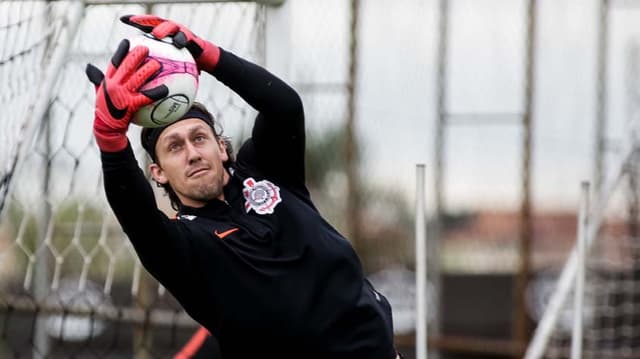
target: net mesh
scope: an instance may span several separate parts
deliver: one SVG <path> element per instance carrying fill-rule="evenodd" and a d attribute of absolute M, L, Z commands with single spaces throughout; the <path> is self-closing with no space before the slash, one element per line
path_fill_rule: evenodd
<path fill-rule="evenodd" d="M 119 22 L 119 17 L 128 14 L 152 13 L 181 22 L 203 37 L 222 44 L 252 61 L 263 63 L 265 6 L 251 2 L 231 3 L 142 5 L 95 5 L 82 7 L 82 18 L 74 18 L 70 15 L 80 2 L 0 1 L 0 39 L 4 40 L 0 53 L 0 79 L 3 85 L 0 95 L 0 107 L 14 109 L 1 121 L 0 184 L 0 357 L 80 357 L 84 356 L 115 357 L 165 357 L 176 353 L 193 331 L 195 324 L 168 293 L 144 271 L 106 203 L 102 184 L 99 154 L 91 133 L 93 114 L 94 90 L 84 74 L 85 65 L 91 62 L 103 70 L 121 38 L 135 35 L 136 31 Z M 238 140 L 245 137 L 254 116 L 243 100 L 208 76 L 202 76 L 198 97 L 220 120 L 226 134 Z M 55 80 L 43 118 L 33 118 L 46 75 Z M 67 48 L 65 38 L 76 20 L 80 20 L 59 68 L 52 59 L 57 52 Z M 139 142 L 139 128 L 133 126 L 129 137 L 139 160 L 144 159 Z"/>
<path fill-rule="evenodd" d="M 640 348 L 640 220 L 639 212 L 640 204 L 638 181 L 640 170 L 638 163 L 637 149 L 629 157 L 622 170 L 621 175 L 608 199 L 604 209 L 591 207 L 590 221 L 598 221 L 599 230 L 591 246 L 586 252 L 585 267 L 585 285 L 583 297 L 584 306 L 581 314 L 583 319 L 582 358 L 635 358 Z M 572 358 L 571 340 L 575 314 L 573 292 L 569 296 L 564 302 L 544 349 L 543 358 Z M 539 272 L 528 289 L 529 308 L 534 319 L 540 320 L 547 310 L 551 297 L 557 293 L 556 281 L 558 272 Z M 599 209 L 604 213 L 601 221 L 594 219 Z M 631 128 L 630 133 L 631 138 L 637 138 Z M 614 177 L 611 173 L 607 177 Z"/>
<path fill-rule="evenodd" d="M 0 51 L 0 78 L 4 87 L 0 94 L 0 105 L 4 108 L 12 108 L 11 118 L 4 118 L 0 125 L 0 137 L 5 145 L 0 156 L 0 162 L 3 166 L 0 170 L 0 207 L 4 204 L 13 169 L 16 164 L 18 145 L 17 137 L 23 129 L 24 123 L 22 119 L 26 118 L 31 104 L 29 99 L 34 97 L 38 81 L 42 76 L 43 65 L 48 44 L 55 39 L 58 34 L 60 23 L 59 19 L 54 19 L 50 23 L 47 18 L 52 7 L 42 2 L 14 2 L 0 2 L 0 37 L 3 41 L 3 45 Z"/>
<path fill-rule="evenodd" d="M 637 313 L 640 306 L 640 286 L 637 282 L 640 278 L 640 244 L 637 237 L 619 236 L 608 236 L 599 238 L 592 251 L 599 254 L 589 256 L 587 261 L 583 318 L 583 358 L 634 358 L 640 348 L 640 318 Z M 566 302 L 545 351 L 544 358 L 571 358 L 571 335 L 573 316 L 573 301 L 571 296 Z M 553 291 L 555 276 L 537 276 L 533 286 L 538 300 L 544 302 Z M 542 309 L 543 303 L 539 303 Z"/>

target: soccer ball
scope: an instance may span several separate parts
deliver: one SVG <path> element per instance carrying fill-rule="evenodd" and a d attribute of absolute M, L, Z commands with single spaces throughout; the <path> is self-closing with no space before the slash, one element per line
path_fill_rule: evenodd
<path fill-rule="evenodd" d="M 186 48 L 179 49 L 174 46 L 171 38 L 157 39 L 148 33 L 130 39 L 130 50 L 139 44 L 149 48 L 148 58 L 152 58 L 161 63 L 161 70 L 143 85 L 140 90 L 150 89 L 164 84 L 168 88 L 169 92 L 167 96 L 141 108 L 133 115 L 133 122 L 144 127 L 160 127 L 171 123 L 177 120 L 186 113 L 194 101 L 199 84 L 198 70 L 194 59 Z"/>

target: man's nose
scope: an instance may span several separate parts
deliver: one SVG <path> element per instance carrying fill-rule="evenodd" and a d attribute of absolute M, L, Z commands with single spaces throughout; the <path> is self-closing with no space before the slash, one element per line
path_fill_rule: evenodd
<path fill-rule="evenodd" d="M 187 142 L 185 146 L 186 146 L 186 149 L 189 163 L 198 162 L 201 158 L 201 156 L 199 152 L 196 148 L 191 142 Z"/>

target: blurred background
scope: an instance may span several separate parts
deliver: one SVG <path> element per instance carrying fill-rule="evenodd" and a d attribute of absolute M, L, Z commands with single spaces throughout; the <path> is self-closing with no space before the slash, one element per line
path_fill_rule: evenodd
<path fill-rule="evenodd" d="M 98 150 L 92 137 L 94 90 L 83 71 L 89 61 L 104 69 L 120 39 L 137 33 L 117 20 L 124 14 L 153 13 L 186 24 L 194 33 L 263 66 L 289 82 L 302 96 L 306 111 L 308 188 L 324 216 L 351 240 L 371 281 L 392 302 L 397 345 L 407 358 L 415 358 L 415 348 L 416 186 L 426 187 L 428 342 L 430 356 L 444 358 L 523 358 L 577 237 L 581 181 L 590 181 L 590 217 L 595 239 L 588 255 L 584 317 L 584 358 L 633 358 L 640 350 L 640 278 L 638 169 L 635 160 L 636 122 L 640 107 L 640 0 L 393 0 L 135 1 L 6 1 L 0 1 L 0 139 L 0 357 L 152 358 L 174 356 L 198 327 L 172 298 L 141 266 L 104 199 Z M 211 109 L 237 148 L 249 135 L 256 112 L 211 76 L 203 74 L 197 98 Z M 571 300 L 566 300 L 541 355 L 548 358 L 569 358 L 572 320 Z M 143 168 L 149 163 L 138 142 L 139 128 L 132 126 L 129 136 Z M 417 163 L 426 164 L 426 183 L 416 183 Z M 161 191 L 156 194 L 163 209 L 173 214 Z"/>

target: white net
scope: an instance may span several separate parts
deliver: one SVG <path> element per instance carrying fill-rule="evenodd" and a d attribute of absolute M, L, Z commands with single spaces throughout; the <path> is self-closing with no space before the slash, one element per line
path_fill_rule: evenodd
<path fill-rule="evenodd" d="M 91 62 L 103 70 L 121 38 L 134 36 L 138 31 L 119 22 L 119 17 L 128 14 L 153 13 L 185 24 L 202 37 L 212 40 L 257 63 L 263 63 L 265 5 L 249 2 L 227 3 L 193 3 L 146 5 L 109 4 L 85 6 L 76 1 L 0 1 L 0 37 L 3 43 L 0 53 L 0 107 L 13 109 L 0 123 L 0 357 L 44 356 L 63 357 L 91 354 L 103 357 L 130 357 L 141 353 L 164 357 L 174 354 L 195 326 L 169 294 L 145 273 L 108 207 L 102 187 L 99 154 L 92 135 L 94 90 L 84 74 L 85 65 Z M 209 76 L 202 76 L 197 98 L 220 119 L 226 134 L 239 141 L 248 134 L 254 115 L 241 99 Z M 139 160 L 144 158 L 138 140 L 139 128 L 133 128 L 129 135 Z"/>
<path fill-rule="evenodd" d="M 61 19 L 52 14 L 52 6 L 44 2 L 34 1 L 11 1 L 0 3 L 0 37 L 3 43 L 0 53 L 0 80 L 4 86 L 0 94 L 0 106 L 5 109 L 11 109 L 10 116 L 5 115 L 0 123 L 0 134 L 3 145 L 3 150 L 0 154 L 0 163 L 2 167 L 0 171 L 0 209 L 4 205 L 9 183 L 16 163 L 19 139 L 26 123 L 30 108 L 37 93 L 43 75 L 48 46 L 60 36 Z"/>
<path fill-rule="evenodd" d="M 583 358 L 635 358 L 640 348 L 640 268 L 640 245 L 638 238 L 615 236 L 602 236 L 595 244 L 587 261 L 583 316 Z M 545 350 L 544 358 L 570 358 L 573 317 L 573 300 L 570 296 L 565 303 Z M 534 316 L 541 316 L 555 287 L 555 277 L 551 275 L 539 275 L 533 282 L 529 292 Z"/>

